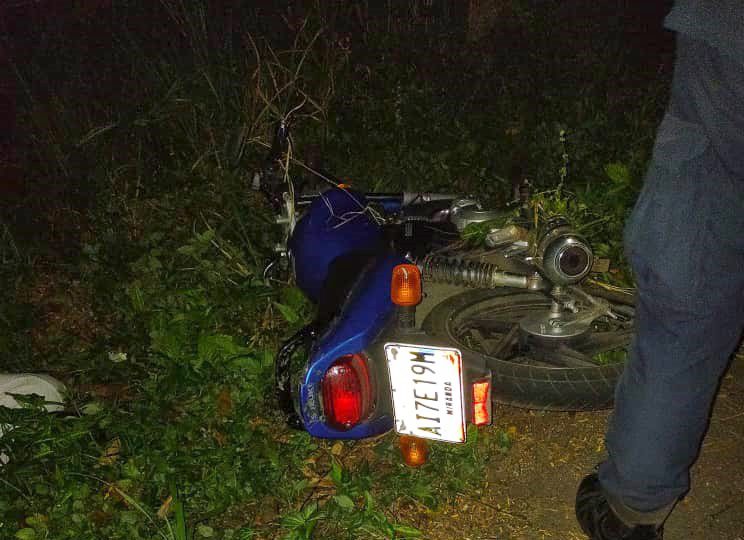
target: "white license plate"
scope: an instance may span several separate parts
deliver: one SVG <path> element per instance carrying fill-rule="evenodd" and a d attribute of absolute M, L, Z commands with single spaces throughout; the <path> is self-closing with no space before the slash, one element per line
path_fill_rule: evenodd
<path fill-rule="evenodd" d="M 462 369 L 462 355 L 458 349 L 394 343 L 384 345 L 390 379 L 395 424 L 395 428 L 398 433 L 417 437 L 450 442 L 464 442 L 466 434 L 464 416 Z"/>

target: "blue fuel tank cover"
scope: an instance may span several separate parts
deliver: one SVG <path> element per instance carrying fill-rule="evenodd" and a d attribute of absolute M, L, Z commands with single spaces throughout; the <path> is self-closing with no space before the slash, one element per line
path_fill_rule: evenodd
<path fill-rule="evenodd" d="M 339 188 L 334 188 L 325 192 L 313 202 L 298 222 L 289 241 L 289 247 L 293 257 L 297 284 L 311 300 L 318 302 L 332 262 L 338 257 L 355 253 L 373 253 L 378 250 L 383 237 L 383 231 L 370 215 L 366 198 L 361 193 Z"/>

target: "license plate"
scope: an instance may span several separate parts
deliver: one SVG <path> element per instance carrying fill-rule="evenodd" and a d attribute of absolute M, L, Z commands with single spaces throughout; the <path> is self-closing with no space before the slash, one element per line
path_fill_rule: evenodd
<path fill-rule="evenodd" d="M 451 442 L 465 442 L 465 435 L 462 371 L 462 356 L 460 351 L 456 349 L 396 343 L 389 343 L 384 346 L 390 379 L 396 432 L 422 438 Z"/>

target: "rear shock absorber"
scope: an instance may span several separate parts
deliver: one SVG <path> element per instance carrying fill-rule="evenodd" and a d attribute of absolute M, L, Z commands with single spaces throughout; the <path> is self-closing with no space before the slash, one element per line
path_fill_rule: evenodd
<path fill-rule="evenodd" d="M 489 263 L 432 255 L 428 255 L 415 261 L 425 280 L 475 288 L 493 288 L 501 286 L 519 288 L 530 288 L 530 277 L 500 271 L 496 265 Z"/>

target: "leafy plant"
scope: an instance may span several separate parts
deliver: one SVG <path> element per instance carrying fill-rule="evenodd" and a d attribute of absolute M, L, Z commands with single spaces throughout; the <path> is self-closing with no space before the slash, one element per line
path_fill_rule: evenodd
<path fill-rule="evenodd" d="M 8 456 L 0 483 L 0 530 L 5 537 L 66 539 L 209 538 L 410 538 L 422 532 L 389 512 L 392 505 L 439 508 L 462 494 L 477 496 L 487 464 L 512 449 L 513 433 L 496 428 L 469 431 L 466 446 L 431 444 L 431 460 L 419 470 L 403 467 L 392 434 L 372 443 L 348 443 L 349 456 L 331 452 L 335 446 L 286 429 L 272 401 L 273 357 L 280 341 L 307 321 L 313 309 L 295 287 L 263 279 L 278 234 L 264 200 L 249 189 L 251 171 L 261 167 L 274 123 L 288 119 L 293 123 L 292 157 L 303 160 L 316 151 L 323 167 L 363 188 L 455 191 L 477 195 L 494 207 L 512 200 L 514 187 L 528 179 L 538 194 L 532 203 L 547 215 L 562 212 L 589 237 L 600 256 L 614 259 L 610 281 L 630 281 L 622 266 L 621 228 L 638 189 L 665 93 L 665 82 L 634 83 L 621 39 L 603 33 L 601 46 L 579 47 L 562 38 L 551 7 L 517 10 L 514 23 L 520 47 L 491 48 L 419 35 L 391 35 L 365 31 L 363 45 L 344 46 L 332 29 L 330 6 L 319 2 L 316 11 L 263 13 L 246 4 L 223 10 L 210 2 L 165 1 L 112 7 L 111 18 L 75 9 L 35 25 L 38 45 L 10 58 L 18 82 L 20 138 L 31 151 L 24 154 L 28 191 L 24 202 L 39 217 L 54 205 L 80 218 L 65 250 L 44 249 L 44 235 L 29 234 L 22 220 L 0 219 L 0 279 L 0 360 L 17 371 L 46 370 L 64 378 L 71 390 L 64 414 L 48 415 L 33 399 L 21 410 L 0 409 L 1 451 Z M 76 306 L 97 326 L 86 341 L 72 334 L 78 317 L 61 312 Z M 28 293 L 45 289 L 42 274 L 61 292 L 52 300 Z M 62 335 L 45 335 L 44 321 L 55 319 Z M 305 174 L 291 161 L 288 175 Z"/>

